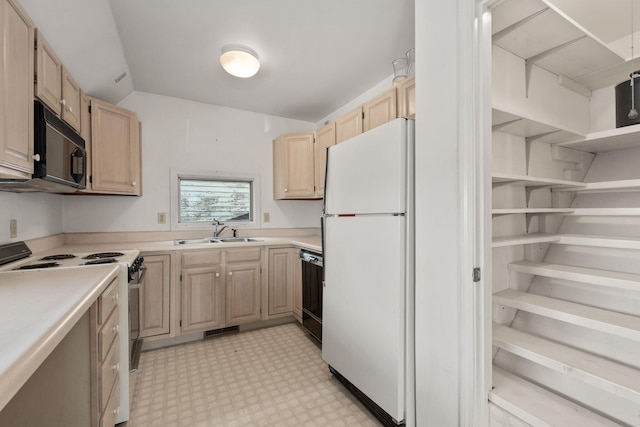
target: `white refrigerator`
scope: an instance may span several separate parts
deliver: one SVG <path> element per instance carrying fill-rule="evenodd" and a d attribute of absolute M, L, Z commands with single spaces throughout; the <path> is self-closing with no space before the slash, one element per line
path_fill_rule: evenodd
<path fill-rule="evenodd" d="M 414 381 L 414 234 L 413 229 L 414 171 L 413 167 L 414 121 L 400 118 L 336 145 L 328 149 L 323 222 L 323 246 L 324 268 L 322 355 L 334 374 L 387 425 L 413 425 L 415 412 Z"/>

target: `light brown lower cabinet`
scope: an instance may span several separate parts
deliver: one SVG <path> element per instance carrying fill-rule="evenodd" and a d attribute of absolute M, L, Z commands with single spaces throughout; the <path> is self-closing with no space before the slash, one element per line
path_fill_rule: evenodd
<path fill-rule="evenodd" d="M 293 310 L 294 268 L 294 263 L 297 259 L 297 251 L 293 248 L 271 248 L 269 252 L 268 306 L 268 316 L 272 316 L 286 314 L 292 314 Z"/>
<path fill-rule="evenodd" d="M 170 255 L 166 254 L 160 255 L 147 255 L 143 254 L 144 259 L 143 268 L 146 268 L 145 275 L 140 287 L 139 302 L 140 300 L 140 338 L 170 334 L 169 312 L 170 308 L 170 282 L 171 260 Z"/>
<path fill-rule="evenodd" d="M 295 257 L 293 261 L 293 314 L 296 319 L 299 323 L 302 323 L 302 312 L 303 308 L 302 293 L 302 261 L 297 255 L 298 250 L 296 249 Z"/>
<path fill-rule="evenodd" d="M 197 332 L 223 328 L 225 318 L 224 313 L 225 283 L 224 274 L 222 266 L 217 266 L 182 268 L 182 293 L 181 328 L 182 332 Z"/>

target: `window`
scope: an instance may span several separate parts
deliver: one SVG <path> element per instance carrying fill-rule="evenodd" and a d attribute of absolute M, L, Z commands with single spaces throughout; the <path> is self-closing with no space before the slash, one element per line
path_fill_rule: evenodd
<path fill-rule="evenodd" d="M 188 226 L 195 227 L 209 227 L 213 221 L 219 221 L 236 225 L 251 224 L 255 222 L 256 178 L 176 174 L 177 182 L 177 196 L 178 213 L 177 217 L 178 227 Z"/>

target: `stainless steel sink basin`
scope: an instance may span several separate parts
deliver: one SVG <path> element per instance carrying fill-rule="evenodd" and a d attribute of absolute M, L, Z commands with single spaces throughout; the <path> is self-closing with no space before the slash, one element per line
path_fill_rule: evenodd
<path fill-rule="evenodd" d="M 234 237 L 228 238 L 220 238 L 206 237 L 208 238 L 190 239 L 182 239 L 174 240 L 175 245 L 201 244 L 208 243 L 227 243 L 250 242 L 258 242 L 263 241 L 262 239 L 252 238 L 238 238 Z"/>
<path fill-rule="evenodd" d="M 231 238 L 213 238 L 212 241 L 220 242 L 224 243 L 241 242 L 258 242 L 262 241 L 261 239 L 253 238 L 241 238 L 233 237 Z"/>

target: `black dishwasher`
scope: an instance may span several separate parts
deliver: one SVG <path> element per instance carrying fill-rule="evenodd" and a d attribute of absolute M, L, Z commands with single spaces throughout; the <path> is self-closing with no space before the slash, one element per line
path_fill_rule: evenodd
<path fill-rule="evenodd" d="M 302 306 L 303 304 L 302 319 L 303 327 L 316 339 L 321 342 L 322 340 L 322 311 L 323 289 L 323 255 L 302 249 L 299 251 L 299 256 L 302 261 Z"/>

